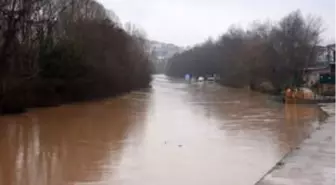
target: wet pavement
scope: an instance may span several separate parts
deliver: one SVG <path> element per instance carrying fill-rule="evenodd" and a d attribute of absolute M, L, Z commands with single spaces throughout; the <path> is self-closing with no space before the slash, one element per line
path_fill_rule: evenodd
<path fill-rule="evenodd" d="M 4 116 L 0 117 L 0 185 L 162 185 L 250 185 L 256 182 L 286 154 L 302 142 L 318 125 L 322 118 L 320 109 L 315 106 L 304 106 L 284 105 L 270 100 L 268 96 L 242 89 L 234 89 L 223 87 L 214 83 L 188 83 L 183 80 L 169 78 L 162 75 L 158 75 L 153 78 L 152 89 L 136 91 L 121 97 L 92 102 L 86 102 L 56 107 L 33 109 L 24 114 Z"/>
<path fill-rule="evenodd" d="M 303 142 L 298 148 L 284 157 L 284 159 L 279 162 L 277 166 L 273 169 L 255 185 L 335 185 L 335 104 L 326 104 L 322 105 L 322 109 L 327 112 L 330 116 L 327 120 L 312 133 L 310 137 Z"/>

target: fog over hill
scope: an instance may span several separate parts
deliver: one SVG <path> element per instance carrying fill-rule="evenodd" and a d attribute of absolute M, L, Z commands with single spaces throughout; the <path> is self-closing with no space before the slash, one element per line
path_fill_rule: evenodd
<path fill-rule="evenodd" d="M 151 49 L 151 50 L 158 58 L 162 60 L 167 59 L 171 57 L 175 54 L 183 51 L 185 49 L 182 47 L 180 47 L 173 44 L 160 42 L 158 41 L 149 41 Z"/>
<path fill-rule="evenodd" d="M 149 45 L 151 53 L 151 59 L 153 63 L 155 69 L 155 73 L 162 73 L 164 70 L 166 63 L 168 60 L 170 58 L 175 55 L 175 54 L 180 53 L 185 50 L 185 48 L 177 46 L 173 44 L 156 41 L 150 40 L 149 43 Z"/>

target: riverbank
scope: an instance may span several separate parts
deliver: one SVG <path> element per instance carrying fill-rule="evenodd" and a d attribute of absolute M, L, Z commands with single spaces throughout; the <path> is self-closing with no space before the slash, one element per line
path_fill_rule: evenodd
<path fill-rule="evenodd" d="M 315 185 L 319 184 L 328 185 L 335 185 L 335 111 L 335 104 L 325 104 L 321 106 L 322 110 L 326 112 L 329 116 L 304 142 L 293 151 L 288 153 L 283 159 L 277 163 L 275 167 L 271 169 L 268 173 L 257 182 L 256 185 Z"/>
<path fill-rule="evenodd" d="M 25 112 L 27 108 L 56 106 L 76 102 L 101 99 L 129 92 L 147 86 L 150 82 L 150 77 L 152 70 L 152 65 L 148 52 L 149 46 L 146 41 L 145 34 L 129 22 L 128 26 L 133 29 L 126 29 L 115 17 L 113 11 L 107 9 L 96 0 L 88 0 L 84 1 L 75 1 L 69 6 L 58 1 L 51 4 L 57 8 L 52 10 L 47 14 L 41 15 L 40 10 L 50 9 L 50 4 L 33 1 L 22 3 L 24 1 L 6 1 L 0 4 L 2 8 L 17 7 L 18 11 L 8 11 L 8 16 L 0 16 L 0 96 L 0 114 L 15 114 Z M 88 10 L 83 13 L 83 9 Z"/>
<path fill-rule="evenodd" d="M 220 80 L 221 81 L 217 81 L 217 83 L 223 86 L 233 88 L 242 88 L 249 89 L 249 90 L 265 94 L 274 96 L 278 96 L 281 95 L 281 89 L 276 89 L 270 82 L 266 81 L 258 83 L 243 83 L 239 84 L 226 81 Z"/>
<path fill-rule="evenodd" d="M 150 81 L 148 84 L 127 89 L 115 91 L 108 92 L 101 94 L 86 93 L 81 93 L 81 91 L 77 91 L 77 95 L 73 94 L 70 97 L 62 96 L 62 94 L 58 94 L 54 91 L 48 92 L 44 91 L 36 93 L 32 93 L 32 96 L 16 96 L 16 94 L 12 94 L 9 103 L 3 104 L 0 110 L 0 115 L 12 115 L 25 113 L 29 109 L 33 108 L 48 107 L 55 107 L 63 105 L 76 103 L 81 102 L 86 102 L 102 100 L 108 98 L 114 97 L 118 97 L 134 91 L 145 89 L 151 89 Z"/>

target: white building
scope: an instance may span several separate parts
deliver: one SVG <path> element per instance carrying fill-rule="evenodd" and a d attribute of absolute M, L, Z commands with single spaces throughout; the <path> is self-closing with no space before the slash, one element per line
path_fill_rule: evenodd
<path fill-rule="evenodd" d="M 331 45 L 323 46 L 318 46 L 318 53 L 317 62 L 335 62 L 335 44 L 329 44 Z"/>
<path fill-rule="evenodd" d="M 310 87 L 314 85 L 319 82 L 320 79 L 322 74 L 329 74 L 333 73 L 332 70 L 332 66 L 334 66 L 335 62 L 335 44 L 330 44 L 332 45 L 322 46 L 318 46 L 318 54 L 317 59 L 315 65 L 306 68 L 305 71 L 304 80 L 307 87 Z"/>

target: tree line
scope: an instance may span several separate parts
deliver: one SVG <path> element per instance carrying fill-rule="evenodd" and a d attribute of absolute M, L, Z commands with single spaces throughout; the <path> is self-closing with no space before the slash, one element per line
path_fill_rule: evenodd
<path fill-rule="evenodd" d="M 148 86 L 150 81 L 151 66 L 148 58 L 149 52 L 144 33 L 131 24 L 123 26 L 113 12 L 105 9 L 101 4 L 94 0 L 1 0 L 0 5 L 0 113 L 23 111 L 26 107 L 55 105 L 67 102 L 87 100 L 109 96 Z"/>
<path fill-rule="evenodd" d="M 247 29 L 243 29 L 237 26 L 231 26 L 228 31 L 215 40 L 210 39 L 205 42 L 195 46 L 188 50 L 172 57 L 168 63 L 166 74 L 171 76 L 182 77 L 188 73 L 194 76 L 202 76 L 215 73 L 220 75 L 222 84 L 235 87 L 249 87 L 256 90 L 275 92 L 280 92 L 284 87 L 302 85 L 302 80 L 303 68 L 315 62 L 318 53 L 317 46 L 321 41 L 320 36 L 323 30 L 321 18 L 313 16 L 303 16 L 299 9 L 289 14 L 278 21 L 267 21 L 263 22 L 257 21 L 253 22 Z"/>

